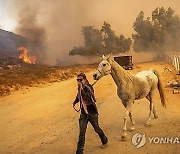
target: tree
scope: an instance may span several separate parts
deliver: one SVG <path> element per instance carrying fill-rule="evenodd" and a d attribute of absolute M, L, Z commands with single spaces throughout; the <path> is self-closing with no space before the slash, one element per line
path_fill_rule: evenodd
<path fill-rule="evenodd" d="M 166 51 L 179 51 L 180 49 L 180 43 L 176 43 L 180 41 L 180 20 L 179 16 L 175 15 L 175 11 L 171 8 L 169 7 L 167 10 L 162 7 L 160 9 L 159 7 L 152 11 L 152 16 L 147 18 L 148 19 L 144 19 L 144 13 L 141 11 L 137 17 L 133 25 L 133 27 L 137 34 L 133 34 L 134 44 L 134 51 L 139 52 L 143 51 L 147 52 L 151 51 L 156 53 L 157 55 L 161 55 Z"/>
<path fill-rule="evenodd" d="M 101 31 L 103 34 L 103 44 L 105 48 L 104 47 L 105 51 L 104 49 L 105 54 L 115 53 L 114 52 L 116 51 L 113 51 L 117 48 L 115 46 L 116 42 L 116 38 L 117 39 L 115 35 L 115 33 L 112 29 L 111 31 L 111 25 L 108 23 L 104 22 L 103 27 L 102 25 Z"/>
<path fill-rule="evenodd" d="M 132 42 L 130 38 L 126 39 L 123 35 L 120 35 L 119 37 L 115 35 L 115 32 L 111 29 L 111 25 L 108 23 L 104 22 L 103 26 L 102 26 L 101 30 L 96 29 L 92 26 L 88 26 L 82 27 L 81 35 L 82 34 L 84 38 L 84 47 L 74 47 L 69 53 L 69 55 L 85 55 L 89 56 L 98 55 L 104 55 L 112 53 L 113 54 L 117 54 L 123 52 L 128 52 L 130 48 Z"/>
<path fill-rule="evenodd" d="M 102 33 L 97 29 L 96 29 L 92 26 L 84 26 L 86 27 L 82 27 L 82 34 L 84 37 L 85 44 L 85 48 L 89 50 L 91 52 L 88 54 L 95 55 L 97 53 L 101 53 L 101 50 L 103 46 L 102 45 Z"/>

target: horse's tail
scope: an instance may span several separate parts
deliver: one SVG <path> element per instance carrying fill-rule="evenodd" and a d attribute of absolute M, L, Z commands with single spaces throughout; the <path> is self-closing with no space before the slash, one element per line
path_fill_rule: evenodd
<path fill-rule="evenodd" d="M 166 106 L 166 101 L 164 92 L 164 88 L 161 80 L 160 75 L 156 69 L 150 69 L 150 71 L 151 71 L 157 76 L 158 80 L 158 86 L 157 84 L 159 92 L 161 101 L 161 103 L 165 108 Z"/>

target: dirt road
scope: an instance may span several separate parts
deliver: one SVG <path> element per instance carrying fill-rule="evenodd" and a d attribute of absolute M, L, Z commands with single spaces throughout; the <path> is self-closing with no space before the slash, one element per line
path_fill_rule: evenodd
<path fill-rule="evenodd" d="M 18 91 L 9 96 L 0 99 L 0 153 L 3 154 L 9 153 L 18 154 L 24 153 L 55 154 L 71 154 L 75 153 L 78 136 L 78 120 L 79 114 L 73 110 L 72 106 L 76 93 L 76 80 L 74 78 L 69 80 L 55 83 L 51 85 L 43 87 L 37 87 Z M 123 123 L 124 108 L 116 94 L 116 87 L 110 75 L 101 79 L 95 86 L 95 91 L 97 99 L 97 104 L 100 115 L 99 117 L 100 125 L 110 140 L 107 147 L 103 148 L 97 135 L 94 131 L 91 125 L 88 125 L 85 147 L 85 153 L 99 154 L 104 153 L 108 154 L 131 153 L 144 153 L 148 154 L 153 153 L 180 153 L 180 148 L 179 144 L 156 144 L 154 143 L 150 144 L 148 140 L 144 146 L 138 149 L 134 148 L 131 141 L 131 136 L 137 132 L 144 132 L 147 137 L 175 137 L 180 136 L 180 94 L 172 94 L 171 89 L 166 89 L 166 95 L 168 100 L 168 104 L 166 109 L 161 106 L 158 94 L 156 92 L 156 101 L 155 105 L 159 119 L 152 119 L 152 126 L 148 127 L 145 127 L 145 123 L 148 117 L 149 111 L 148 101 L 144 99 L 139 101 L 136 101 L 132 113 L 136 122 L 135 128 L 135 132 L 128 132 L 128 139 L 125 143 L 120 140 Z M 140 64 L 132 71 L 133 73 L 153 67 L 158 69 L 161 73 L 163 70 L 163 65 L 159 63 L 143 63 L 145 64 Z M 92 71 L 86 74 L 92 83 Z M 130 123 L 128 120 L 128 127 Z"/>

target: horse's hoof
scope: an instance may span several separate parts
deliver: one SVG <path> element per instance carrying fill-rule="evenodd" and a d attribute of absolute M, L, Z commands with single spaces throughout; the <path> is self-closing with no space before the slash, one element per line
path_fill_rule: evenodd
<path fill-rule="evenodd" d="M 156 115 L 154 115 L 154 119 L 158 119 L 158 116 Z"/>
<path fill-rule="evenodd" d="M 148 127 L 152 125 L 150 123 L 146 123 L 145 126 Z"/>
<path fill-rule="evenodd" d="M 101 145 L 101 147 L 102 149 L 107 148 L 107 144 L 103 145 Z"/>
<path fill-rule="evenodd" d="M 123 135 L 121 137 L 121 141 L 126 141 L 127 139 L 127 137 Z"/>
<path fill-rule="evenodd" d="M 132 126 L 129 130 L 129 132 L 131 132 L 135 131 L 135 128 L 133 127 Z"/>

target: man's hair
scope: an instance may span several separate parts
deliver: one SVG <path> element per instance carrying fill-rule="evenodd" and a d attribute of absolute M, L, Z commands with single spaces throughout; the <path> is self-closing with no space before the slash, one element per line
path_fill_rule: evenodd
<path fill-rule="evenodd" d="M 83 77 L 83 79 L 87 79 L 85 74 L 83 73 L 81 73 L 76 76 L 78 77 Z"/>
<path fill-rule="evenodd" d="M 87 84 L 88 83 L 90 82 L 88 81 L 86 75 L 83 73 L 81 73 L 77 75 L 77 77 L 81 77 L 86 80 Z"/>

